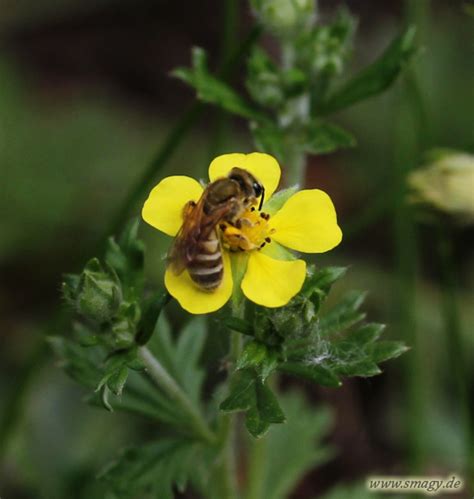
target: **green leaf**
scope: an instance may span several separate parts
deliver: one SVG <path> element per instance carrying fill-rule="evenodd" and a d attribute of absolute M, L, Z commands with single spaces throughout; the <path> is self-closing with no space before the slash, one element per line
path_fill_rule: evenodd
<path fill-rule="evenodd" d="M 342 383 L 334 372 L 328 367 L 326 367 L 321 364 L 312 364 L 308 362 L 298 362 L 285 362 L 278 367 L 279 371 L 297 376 L 327 387 L 340 387 Z"/>
<path fill-rule="evenodd" d="M 223 322 L 225 326 L 231 330 L 250 336 L 253 336 L 253 327 L 251 323 L 243 319 L 235 317 L 226 317 Z"/>
<path fill-rule="evenodd" d="M 398 341 L 380 341 L 373 344 L 370 348 L 369 353 L 375 363 L 380 363 L 390 359 L 395 358 L 401 355 L 410 349 L 402 342 Z"/>
<path fill-rule="evenodd" d="M 148 344 L 151 351 L 187 393 L 192 400 L 199 404 L 200 399 L 201 389 L 204 378 L 204 371 L 198 364 L 204 345 L 206 338 L 206 326 L 204 318 L 200 317 L 196 317 L 191 320 L 179 334 L 177 341 L 173 340 L 168 322 L 162 313 L 155 327 L 155 331 Z"/>
<path fill-rule="evenodd" d="M 115 395 L 120 396 L 127 381 L 129 372 L 128 367 L 125 365 L 115 371 L 110 377 L 107 382 L 108 387 Z"/>
<path fill-rule="evenodd" d="M 246 411 L 246 426 L 249 432 L 256 438 L 263 436 L 271 425 L 285 422 L 285 417 L 274 395 L 261 378 L 254 372 L 248 369 L 239 371 L 233 378 L 231 384 L 231 391 L 229 395 L 220 405 L 220 409 L 225 412 Z"/>
<path fill-rule="evenodd" d="M 385 328 L 385 324 L 369 323 L 370 324 L 365 324 L 356 330 L 352 332 L 347 336 L 346 341 L 355 344 L 362 346 L 372 343 L 379 339 L 380 336 Z"/>
<path fill-rule="evenodd" d="M 195 47 L 192 52 L 192 61 L 193 65 L 192 69 L 184 68 L 177 68 L 171 74 L 192 86 L 196 89 L 198 99 L 210 103 L 215 104 L 228 111 L 248 119 L 260 121 L 266 119 L 263 115 L 225 83 L 210 73 L 207 66 L 207 55 L 203 49 Z"/>
<path fill-rule="evenodd" d="M 123 499 L 139 497 L 158 497 L 162 499 L 174 499 L 173 486 L 176 485 L 181 491 L 185 489 L 188 477 L 192 473 L 193 463 L 199 451 L 199 446 L 188 439 L 175 437 L 167 437 L 155 442 L 142 445 L 124 450 L 118 458 L 107 466 L 99 475 L 99 479 L 104 480 L 108 485 L 111 491 L 115 493 L 118 497 Z"/>
<path fill-rule="evenodd" d="M 284 393 L 281 398 L 282 406 L 287 416 L 287 421 L 285 425 L 276 426 L 269 432 L 264 441 L 254 441 L 252 445 L 260 447 L 254 450 L 260 455 L 258 475 L 258 483 L 253 483 L 251 467 L 250 474 L 250 486 L 254 492 L 253 497 L 269 499 L 285 499 L 291 495 L 296 485 L 306 472 L 330 459 L 333 453 L 331 448 L 322 443 L 330 429 L 332 416 L 328 409 L 311 407 L 302 394 L 294 391 Z M 254 464 L 250 460 L 250 467 Z"/>
<path fill-rule="evenodd" d="M 145 345 L 149 340 L 155 329 L 156 324 L 163 309 L 169 301 L 171 297 L 168 292 L 161 291 L 161 292 L 155 294 L 144 303 L 142 307 L 142 314 L 138 328 L 138 332 L 135 339 L 138 345 Z"/>
<path fill-rule="evenodd" d="M 351 134 L 334 124 L 321 122 L 311 122 L 306 129 L 306 134 L 303 146 L 308 153 L 317 154 L 325 154 L 344 148 L 352 147 L 356 145 L 356 140 Z"/>
<path fill-rule="evenodd" d="M 395 39 L 381 56 L 373 63 L 358 74 L 332 95 L 323 105 L 322 114 L 328 114 L 349 107 L 355 103 L 382 92 L 388 88 L 392 84 L 399 74 L 404 65 L 409 61 L 416 51 L 415 34 L 416 29 L 412 26 Z"/>
<path fill-rule="evenodd" d="M 376 363 L 369 359 L 365 358 L 360 358 L 362 359 L 351 361 L 353 362 L 342 363 L 335 369 L 338 374 L 349 377 L 352 376 L 368 377 L 380 374 L 382 372 L 376 364 Z"/>
<path fill-rule="evenodd" d="M 278 365 L 278 354 L 275 350 L 268 347 L 264 344 L 256 341 L 252 341 L 247 343 L 240 357 L 237 362 L 236 369 L 239 370 L 247 368 L 254 368 L 264 381 Z"/>

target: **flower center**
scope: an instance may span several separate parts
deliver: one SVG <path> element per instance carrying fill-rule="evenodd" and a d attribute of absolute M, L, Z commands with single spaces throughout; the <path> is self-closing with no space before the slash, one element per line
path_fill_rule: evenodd
<path fill-rule="evenodd" d="M 269 223 L 270 215 L 259 211 L 253 207 L 244 212 L 242 216 L 233 223 L 228 222 L 224 222 L 219 225 L 222 236 L 222 240 L 224 247 L 231 251 L 247 251 L 258 250 L 262 248 L 271 241 L 270 235 L 274 233 L 275 229 L 270 228 Z"/>

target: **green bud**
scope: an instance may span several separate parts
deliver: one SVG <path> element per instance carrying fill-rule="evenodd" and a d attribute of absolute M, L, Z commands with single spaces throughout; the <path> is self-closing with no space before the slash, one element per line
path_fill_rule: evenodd
<path fill-rule="evenodd" d="M 118 350 L 124 349 L 128 348 L 134 344 L 138 324 L 141 317 L 141 312 L 139 306 L 135 303 L 122 303 L 117 313 L 111 329 L 113 347 Z"/>
<path fill-rule="evenodd" d="M 313 24 L 315 19 L 316 11 L 315 0 L 253 0 L 251 3 L 255 11 L 256 15 L 262 23 L 268 30 L 273 31 L 276 35 L 287 36 Z"/>
<path fill-rule="evenodd" d="M 97 258 L 95 258 L 89 261 L 80 277 L 77 289 L 76 305 L 79 313 L 90 319 L 99 323 L 104 323 L 110 321 L 118 309 L 122 299 L 122 294 L 120 284 L 116 276 L 105 272 Z"/>
<path fill-rule="evenodd" d="M 411 201 L 424 203 L 440 211 L 457 217 L 461 222 L 474 223 L 474 197 L 473 193 L 474 181 L 474 155 L 455 151 L 437 151 L 431 154 L 432 162 L 423 168 L 410 173 L 407 179 L 408 185 L 412 190 Z"/>

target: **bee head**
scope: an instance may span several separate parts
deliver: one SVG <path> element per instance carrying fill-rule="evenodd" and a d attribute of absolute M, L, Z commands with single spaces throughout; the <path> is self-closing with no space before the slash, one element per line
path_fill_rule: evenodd
<path fill-rule="evenodd" d="M 250 173 L 248 171 L 238 167 L 234 167 L 229 174 L 228 178 L 238 183 L 243 194 L 248 197 L 260 198 L 259 209 L 260 210 L 263 204 L 264 198 L 264 186 Z"/>

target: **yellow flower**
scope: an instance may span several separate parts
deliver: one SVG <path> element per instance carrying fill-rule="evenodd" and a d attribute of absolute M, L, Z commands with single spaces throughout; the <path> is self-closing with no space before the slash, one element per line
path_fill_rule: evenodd
<path fill-rule="evenodd" d="M 288 303 L 301 289 L 305 279 L 306 263 L 300 259 L 296 259 L 282 247 L 305 253 L 320 253 L 328 251 L 338 245 L 343 237 L 337 222 L 336 214 L 332 201 L 326 193 L 318 189 L 304 190 L 294 193 L 280 206 L 278 195 L 271 199 L 280 181 L 280 166 L 272 156 L 262 153 L 240 154 L 223 154 L 212 161 L 209 168 L 209 177 L 211 182 L 228 174 L 232 168 L 237 166 L 249 172 L 264 185 L 266 201 L 260 212 L 254 207 L 244 214 L 245 222 L 238 228 L 225 223 L 218 226 L 222 244 L 224 269 L 223 280 L 217 289 L 211 292 L 203 290 L 194 283 L 186 270 L 178 275 L 167 269 L 165 275 L 165 284 L 168 291 L 184 309 L 193 314 L 201 314 L 215 311 L 222 307 L 232 296 L 234 284 L 233 277 L 243 276 L 240 283 L 243 293 L 249 300 L 266 307 L 279 307 Z M 203 192 L 203 187 L 195 180 L 186 176 L 172 176 L 164 179 L 152 190 L 142 210 L 142 218 L 153 227 L 171 236 L 176 236 L 182 224 L 183 208 L 190 201 L 198 201 Z"/>

